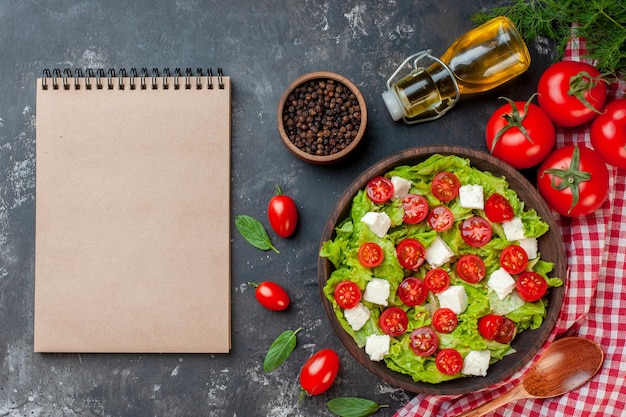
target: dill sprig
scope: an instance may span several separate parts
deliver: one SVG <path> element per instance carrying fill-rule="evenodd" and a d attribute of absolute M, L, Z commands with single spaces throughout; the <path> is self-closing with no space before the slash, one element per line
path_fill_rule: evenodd
<path fill-rule="evenodd" d="M 559 59 L 563 57 L 564 50 L 571 35 L 586 39 L 587 58 L 593 60 L 600 71 L 608 73 L 626 73 L 626 2 L 619 0 L 514 0 L 507 2 L 507 5 L 500 6 L 475 14 L 471 19 L 478 23 L 483 23 L 497 16 L 507 16 L 514 22 L 527 43 L 531 43 L 540 37 L 550 39 L 556 43 L 556 49 Z"/>

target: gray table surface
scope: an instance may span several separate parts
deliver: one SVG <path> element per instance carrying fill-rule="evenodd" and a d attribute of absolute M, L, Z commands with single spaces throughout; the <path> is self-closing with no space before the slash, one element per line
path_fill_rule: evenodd
<path fill-rule="evenodd" d="M 241 416 L 331 416 L 324 403 L 337 396 L 361 396 L 390 406 L 376 415 L 390 416 L 415 395 L 390 386 L 370 374 L 344 350 L 331 328 L 320 303 L 316 264 L 321 231 L 339 195 L 358 174 L 383 157 L 413 146 L 429 144 L 459 144 L 486 151 L 483 128 L 491 112 L 501 105 L 499 94 L 524 101 L 534 92 L 539 75 L 553 59 L 552 48 L 542 44 L 529 45 L 534 62 L 529 72 L 497 91 L 464 101 L 440 121 L 410 127 L 390 120 L 380 96 L 387 78 L 407 55 L 429 47 L 440 55 L 456 37 L 473 27 L 470 15 L 499 1 L 420 0 L 319 2 L 160 0 L 151 2 L 54 0 L 2 0 L 0 10 L 0 416 Z M 232 78 L 232 215 L 247 214 L 265 221 L 267 203 L 277 184 L 297 201 L 301 221 L 294 237 L 274 240 L 282 253 L 262 252 L 249 246 L 236 231 L 231 217 L 232 249 L 232 352 L 220 355 L 52 354 L 33 354 L 33 299 L 34 277 L 36 126 L 35 83 L 45 68 L 89 68 L 220 67 Z M 293 157 L 281 143 L 276 129 L 276 107 L 284 88 L 299 75 L 314 70 L 334 71 L 347 77 L 359 86 L 368 104 L 369 122 L 365 140 L 351 159 L 333 166 L 312 166 Z M 314 352 L 326 346 L 338 350 L 342 366 L 333 387 L 321 396 L 300 400 L 297 378 L 301 364 Z M 247 281 L 275 280 L 287 288 L 294 302 L 288 311 L 277 314 L 260 308 Z M 268 346 L 281 331 L 302 327 L 297 348 L 285 364 L 272 373 L 265 373 L 261 365 Z"/>

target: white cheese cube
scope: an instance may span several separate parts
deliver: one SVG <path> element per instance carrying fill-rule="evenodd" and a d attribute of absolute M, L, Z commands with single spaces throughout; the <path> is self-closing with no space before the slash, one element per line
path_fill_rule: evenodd
<path fill-rule="evenodd" d="M 387 214 L 383 212 L 368 212 L 362 217 L 361 221 L 369 227 L 371 231 L 379 237 L 384 237 L 389 229 L 391 225 L 391 220 Z"/>
<path fill-rule="evenodd" d="M 502 268 L 499 268 L 491 274 L 489 279 L 486 285 L 493 290 L 496 294 L 500 300 L 503 300 L 506 296 L 512 292 L 516 285 L 516 283 L 512 276 L 506 271 Z"/>
<path fill-rule="evenodd" d="M 484 198 L 483 187 L 480 185 L 462 185 L 459 190 L 459 205 L 462 207 L 472 209 L 477 209 L 484 210 Z"/>
<path fill-rule="evenodd" d="M 412 184 L 411 181 L 401 177 L 394 176 L 390 179 L 394 187 L 394 191 L 393 198 L 401 198 L 408 194 Z"/>
<path fill-rule="evenodd" d="M 535 259 L 538 255 L 538 243 L 536 238 L 522 238 L 524 239 L 519 239 L 519 245 L 525 250 L 527 254 L 529 259 Z"/>
<path fill-rule="evenodd" d="M 482 376 L 486 376 L 490 361 L 491 357 L 491 350 L 471 350 L 468 354 L 463 360 L 463 364 L 461 372 L 466 375 Z"/>
<path fill-rule="evenodd" d="M 360 330 L 365 324 L 369 320 L 371 313 L 369 309 L 360 302 L 358 305 L 352 308 L 345 309 L 343 313 L 345 318 L 353 330 L 356 331 Z"/>
<path fill-rule="evenodd" d="M 468 300 L 466 292 L 464 287 L 459 285 L 460 286 L 451 286 L 443 292 L 437 294 L 438 299 L 440 308 L 448 308 L 452 310 L 457 315 L 465 311 L 468 305 Z"/>
<path fill-rule="evenodd" d="M 449 247 L 441 237 L 437 236 L 434 240 L 429 246 L 426 250 L 425 257 L 426 261 L 433 267 L 439 267 L 448 262 L 454 255 L 453 251 Z"/>
<path fill-rule="evenodd" d="M 516 216 L 512 219 L 508 221 L 503 222 L 502 224 L 507 241 L 516 241 L 525 238 L 523 227 L 522 219 Z"/>
<path fill-rule="evenodd" d="M 364 300 L 368 301 L 375 304 L 386 306 L 388 305 L 388 298 L 390 294 L 390 284 L 386 279 L 373 278 L 367 285 L 363 295 Z"/>
<path fill-rule="evenodd" d="M 374 334 L 367 337 L 366 340 L 365 351 L 369 356 L 371 361 L 381 361 L 385 356 L 389 354 L 390 344 L 390 335 L 378 335 Z"/>

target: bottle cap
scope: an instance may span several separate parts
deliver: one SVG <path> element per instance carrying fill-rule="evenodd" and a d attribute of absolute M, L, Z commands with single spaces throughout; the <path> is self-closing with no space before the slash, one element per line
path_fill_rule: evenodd
<path fill-rule="evenodd" d="M 391 116 L 394 121 L 398 121 L 404 117 L 404 113 L 403 109 L 394 92 L 387 90 L 382 93 L 383 100 Z"/>

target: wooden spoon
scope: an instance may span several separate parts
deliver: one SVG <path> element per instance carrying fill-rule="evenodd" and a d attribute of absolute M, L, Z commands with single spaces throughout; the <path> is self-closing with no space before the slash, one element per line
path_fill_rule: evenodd
<path fill-rule="evenodd" d="M 522 382 L 506 393 L 474 409 L 457 416 L 460 417 L 478 417 L 512 401 L 524 398 L 548 398 L 558 396 L 574 390 L 585 384 L 599 371 L 604 359 L 604 353 L 598 344 L 592 340 L 581 337 L 567 337 L 552 343 L 545 351 L 541 358 L 528 371 L 523 377 Z"/>

